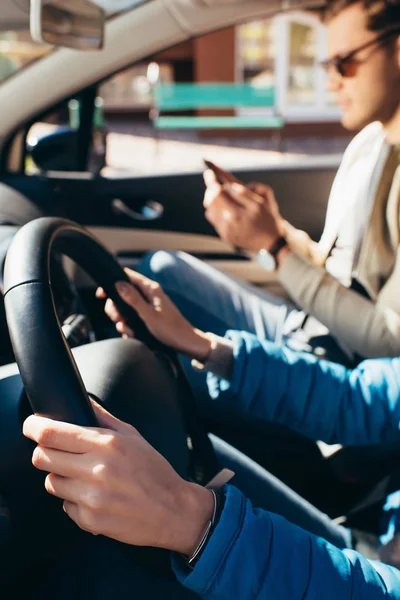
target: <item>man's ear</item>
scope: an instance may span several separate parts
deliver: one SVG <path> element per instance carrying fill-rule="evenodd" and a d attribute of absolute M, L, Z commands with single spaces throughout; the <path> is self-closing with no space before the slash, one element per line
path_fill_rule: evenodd
<path fill-rule="evenodd" d="M 395 51 L 396 53 L 396 61 L 398 69 L 400 70 L 400 35 L 399 35 L 396 41 Z"/>

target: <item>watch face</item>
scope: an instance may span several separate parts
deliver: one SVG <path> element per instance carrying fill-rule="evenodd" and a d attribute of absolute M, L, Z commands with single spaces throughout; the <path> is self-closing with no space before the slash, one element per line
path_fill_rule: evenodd
<path fill-rule="evenodd" d="M 265 250 L 261 250 L 258 254 L 257 256 L 257 260 L 260 265 L 264 270 L 269 271 L 274 271 L 276 267 L 276 262 L 274 258 L 270 253 Z"/>

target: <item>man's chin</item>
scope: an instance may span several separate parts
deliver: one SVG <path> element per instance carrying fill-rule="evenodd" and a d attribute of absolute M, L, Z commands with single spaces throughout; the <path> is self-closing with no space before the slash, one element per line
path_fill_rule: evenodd
<path fill-rule="evenodd" d="M 350 132 L 359 131 L 369 124 L 370 121 L 364 120 L 357 115 L 351 114 L 343 114 L 341 118 L 341 123 L 344 128 Z"/>

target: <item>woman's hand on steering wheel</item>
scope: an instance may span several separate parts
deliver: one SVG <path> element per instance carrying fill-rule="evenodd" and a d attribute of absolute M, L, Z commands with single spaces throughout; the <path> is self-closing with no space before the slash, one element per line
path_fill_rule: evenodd
<path fill-rule="evenodd" d="M 95 535 L 100 534 L 127 544 L 160 547 L 190 556 L 198 544 L 212 516 L 214 502 L 211 492 L 205 488 L 182 479 L 165 459 L 131 426 L 117 419 L 92 400 L 93 408 L 100 426 L 96 428 L 83 427 L 34 415 L 29 416 L 23 427 L 24 435 L 38 444 L 33 452 L 32 463 L 38 469 L 48 473 L 45 482 L 47 492 L 64 500 L 64 510 L 79 527 Z"/>
<path fill-rule="evenodd" d="M 179 352 L 201 361 L 205 361 L 211 351 L 211 342 L 204 333 L 194 328 L 183 316 L 168 296 L 164 292 L 159 284 L 136 272 L 129 269 L 125 270 L 132 284 L 117 281 L 116 288 L 123 301 L 134 309 L 152 334 L 161 342 Z M 105 311 L 108 317 L 115 323 L 117 331 L 123 336 L 134 337 L 134 333 L 128 325 L 112 300 L 108 298 L 105 305 Z M 103 289 L 99 288 L 96 293 L 96 297 L 104 299 L 106 295 Z"/>

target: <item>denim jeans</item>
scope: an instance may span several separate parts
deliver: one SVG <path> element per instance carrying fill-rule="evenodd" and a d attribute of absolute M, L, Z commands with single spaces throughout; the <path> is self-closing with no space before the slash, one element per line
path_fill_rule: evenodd
<path fill-rule="evenodd" d="M 251 286 L 235 280 L 187 254 L 160 251 L 145 257 L 138 269 L 140 273 L 160 283 L 164 290 L 191 324 L 201 330 L 223 336 L 228 329 L 242 330 L 257 334 L 257 338 L 272 340 L 279 344 L 283 342 L 285 324 L 299 313 L 295 306 L 281 298 L 269 295 Z M 208 392 L 204 375 L 192 369 L 188 360 L 183 358 L 186 373 L 200 405 L 208 400 Z"/>
<path fill-rule="evenodd" d="M 323 358 L 348 365 L 351 360 L 341 349 L 325 327 L 313 318 L 309 318 L 304 330 L 301 326 L 305 318 L 305 313 L 287 299 L 273 295 L 231 277 L 195 258 L 182 252 L 172 253 L 164 251 L 159 251 L 145 257 L 137 270 L 144 275 L 160 283 L 164 290 L 191 324 L 200 330 L 207 331 L 223 336 L 228 329 L 243 330 L 255 334 L 259 339 L 272 341 L 279 345 L 285 344 L 294 350 L 312 352 L 318 347 L 319 353 Z M 202 395 L 205 388 L 204 377 L 187 368 L 187 374 L 194 388 Z"/>
<path fill-rule="evenodd" d="M 198 597 L 183 587 L 173 578 L 165 578 L 152 574 L 137 563 L 130 553 L 128 547 L 101 536 L 95 536 L 82 532 L 80 542 L 73 551 L 62 557 L 50 572 L 46 574 L 46 580 L 41 582 L 34 595 L 28 597 L 40 600 L 72 600 L 100 600 L 136 598 L 143 600 L 157 600 L 164 598 L 175 600 L 190 600 Z M 254 506 L 280 514 L 293 523 L 325 539 L 340 548 L 351 547 L 351 535 L 346 529 L 333 523 L 330 519 L 308 503 L 257 464 L 215 436 L 210 437 L 217 455 L 219 467 L 232 469 L 237 474 L 231 482 L 253 501 Z"/>
<path fill-rule="evenodd" d="M 159 282 L 164 289 L 188 320 L 199 329 L 222 335 L 229 329 L 244 330 L 256 334 L 259 339 L 268 339 L 281 345 L 286 330 L 300 313 L 294 304 L 284 299 L 270 294 L 230 277 L 195 258 L 182 252 L 174 253 L 159 251 L 145 257 L 137 270 L 146 276 Z"/>
<path fill-rule="evenodd" d="M 304 339 L 303 330 L 298 328 L 304 319 L 304 313 L 288 300 L 270 294 L 230 277 L 188 254 L 159 251 L 145 257 L 137 270 L 144 275 L 159 282 L 163 288 L 187 319 L 198 329 L 222 335 L 229 329 L 243 330 L 253 333 L 260 339 L 267 339 L 280 345 L 284 344 L 295 350 L 312 352 L 314 348 L 324 346 L 332 361 L 346 363 L 347 358 L 330 335 L 317 336 Z M 322 480 L 326 475 L 324 462 L 316 444 L 282 426 L 269 422 L 257 423 L 252 418 L 232 414 L 226 406 L 222 407 L 210 399 L 206 382 L 206 375 L 193 369 L 188 358 L 182 357 L 182 361 L 201 413 L 208 422 L 209 429 L 258 462 L 312 502 L 330 510 L 330 502 L 325 503 Z M 324 330 L 315 320 L 310 329 L 314 327 L 316 332 Z"/>

